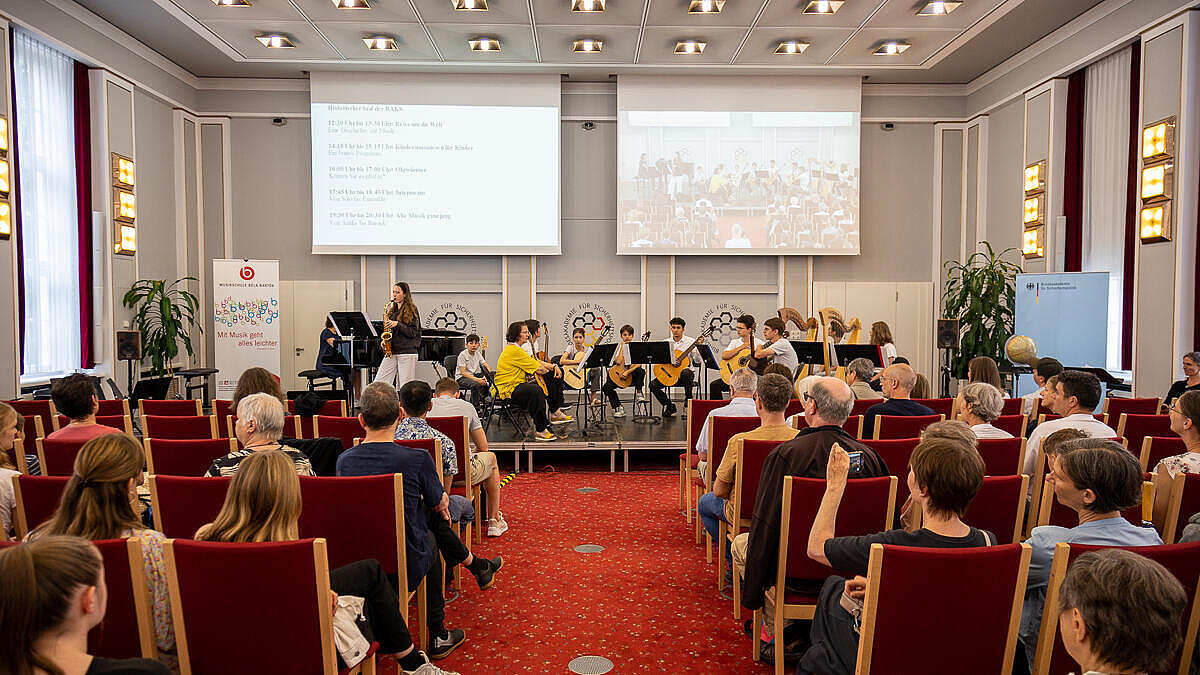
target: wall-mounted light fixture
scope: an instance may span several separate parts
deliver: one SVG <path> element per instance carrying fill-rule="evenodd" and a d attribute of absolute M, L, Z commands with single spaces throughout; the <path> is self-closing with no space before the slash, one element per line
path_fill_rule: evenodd
<path fill-rule="evenodd" d="M 1024 190 L 1027 196 L 1045 190 L 1045 175 L 1046 161 L 1044 160 L 1026 166 L 1024 170 Z"/>
<path fill-rule="evenodd" d="M 1044 257 L 1044 243 L 1043 239 L 1044 225 L 1039 225 L 1034 227 L 1024 229 L 1022 242 L 1022 252 L 1025 259 Z"/>
<path fill-rule="evenodd" d="M 1023 223 L 1025 227 L 1044 223 L 1044 203 L 1043 199 L 1044 195 L 1039 194 L 1025 199 L 1023 205 Z"/>
<path fill-rule="evenodd" d="M 1143 244 L 1171 241 L 1173 225 L 1174 160 L 1176 124 L 1174 116 L 1147 125 L 1143 128 L 1142 145 L 1142 157 L 1143 163 L 1140 179 L 1140 215 L 1139 238 Z"/>
<path fill-rule="evenodd" d="M 6 240 L 10 238 L 12 233 L 12 221 L 10 204 L 6 201 L 0 201 L 0 240 Z"/>
<path fill-rule="evenodd" d="M 1168 157 L 1173 157 L 1174 153 L 1175 131 L 1175 117 L 1172 116 L 1148 125 L 1143 129 L 1142 157 L 1144 161 L 1149 162 Z"/>
<path fill-rule="evenodd" d="M 136 252 L 136 218 L 137 214 L 135 190 L 136 175 L 134 159 L 116 153 L 110 153 L 110 160 L 113 201 L 114 253 L 133 256 Z"/>

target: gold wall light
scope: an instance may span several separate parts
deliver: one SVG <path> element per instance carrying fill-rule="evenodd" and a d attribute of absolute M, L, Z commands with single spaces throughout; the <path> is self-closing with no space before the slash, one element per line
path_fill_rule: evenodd
<path fill-rule="evenodd" d="M 114 246 L 114 253 L 125 255 L 132 255 L 136 254 L 137 248 L 136 227 L 129 224 L 120 224 L 118 230 L 118 237 L 117 242 Z"/>
<path fill-rule="evenodd" d="M 116 153 L 111 153 L 111 160 L 110 165 L 112 173 L 112 179 L 114 187 L 118 186 L 133 190 L 135 183 L 135 169 L 133 160 Z"/>
<path fill-rule="evenodd" d="M 1045 190 L 1046 160 L 1027 165 L 1024 169 L 1024 192 L 1028 195 Z"/>
<path fill-rule="evenodd" d="M 1175 117 L 1171 116 L 1148 125 L 1144 127 L 1142 145 L 1142 157 L 1145 162 L 1174 156 L 1175 130 Z"/>
<path fill-rule="evenodd" d="M 1043 238 L 1044 226 L 1038 224 L 1038 226 L 1024 229 L 1022 243 L 1022 251 L 1024 258 L 1039 258 L 1044 257 L 1044 245 Z"/>
<path fill-rule="evenodd" d="M 4 153 L 6 154 L 9 149 L 9 137 L 8 124 L 6 118 L 0 116 L 0 153 Z"/>
<path fill-rule="evenodd" d="M 1144 204 L 1148 204 L 1171 199 L 1173 195 L 1174 167 L 1172 162 L 1165 162 L 1143 168 L 1142 176 L 1141 197 Z"/>
<path fill-rule="evenodd" d="M 1044 224 L 1044 208 L 1043 195 L 1038 194 L 1025 199 L 1023 207 L 1023 222 L 1026 227 L 1036 224 Z"/>
<path fill-rule="evenodd" d="M 9 161 L 6 159 L 0 159 L 0 199 L 6 199 L 10 197 L 11 187 Z"/>
<path fill-rule="evenodd" d="M 114 220 L 131 224 L 135 222 L 136 216 L 136 201 L 134 193 L 128 191 L 120 188 L 114 188 L 113 193 L 113 202 Z"/>
<path fill-rule="evenodd" d="M 9 203 L 5 201 L 0 201 L 0 240 L 6 240 L 10 238 L 12 233 L 12 227 L 11 208 Z"/>
<path fill-rule="evenodd" d="M 1142 208 L 1140 214 L 1140 226 L 1139 233 L 1141 241 L 1145 243 L 1167 242 L 1171 240 L 1171 202 L 1167 201 L 1160 204 L 1149 205 Z"/>

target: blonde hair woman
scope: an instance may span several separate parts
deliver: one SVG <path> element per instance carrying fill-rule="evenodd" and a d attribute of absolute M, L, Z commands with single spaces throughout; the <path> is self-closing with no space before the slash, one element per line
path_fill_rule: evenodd
<path fill-rule="evenodd" d="M 0 541 L 7 539 L 11 534 L 15 509 L 15 495 L 12 481 L 12 477 L 19 474 L 11 458 L 12 454 L 22 450 L 16 447 L 17 440 L 22 436 L 17 424 L 22 419 L 11 406 L 0 401 L 0 529 Z"/>

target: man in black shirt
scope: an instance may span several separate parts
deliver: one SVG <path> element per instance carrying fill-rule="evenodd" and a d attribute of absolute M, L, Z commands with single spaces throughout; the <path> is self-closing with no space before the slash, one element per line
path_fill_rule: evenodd
<path fill-rule="evenodd" d="M 917 381 L 916 372 L 907 364 L 893 364 L 883 371 L 881 377 L 882 390 L 886 400 L 867 409 L 863 423 L 863 438 L 873 438 L 876 417 L 880 415 L 901 416 L 920 416 L 937 414 L 933 410 L 910 399 L 911 392 Z"/>

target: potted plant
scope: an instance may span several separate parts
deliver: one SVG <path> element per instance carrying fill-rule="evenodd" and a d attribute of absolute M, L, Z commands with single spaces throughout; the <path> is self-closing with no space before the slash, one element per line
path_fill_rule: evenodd
<path fill-rule="evenodd" d="M 954 377 L 966 379 L 969 360 L 977 356 L 989 356 L 1001 365 L 1008 363 L 1004 350 L 1005 341 L 1012 335 L 1014 323 L 1015 277 L 1022 270 L 1018 264 L 1005 259 L 1005 255 L 1018 250 L 1012 247 L 997 254 L 989 242 L 982 242 L 987 252 L 976 252 L 962 262 L 952 261 L 946 263 L 947 277 L 942 296 L 943 317 L 960 319 L 960 347 L 952 354 L 951 371 Z"/>
<path fill-rule="evenodd" d="M 164 280 L 143 279 L 135 282 L 123 296 L 123 305 L 134 310 L 134 324 L 141 334 L 144 359 L 149 359 L 151 373 L 155 376 L 171 375 L 174 359 L 179 355 L 181 343 L 189 357 L 194 354 L 190 334 L 192 328 L 202 332 L 202 327 L 196 323 L 196 315 L 199 305 L 197 297 L 183 287 L 186 281 L 195 281 L 194 277 L 187 276 L 169 283 Z"/>

